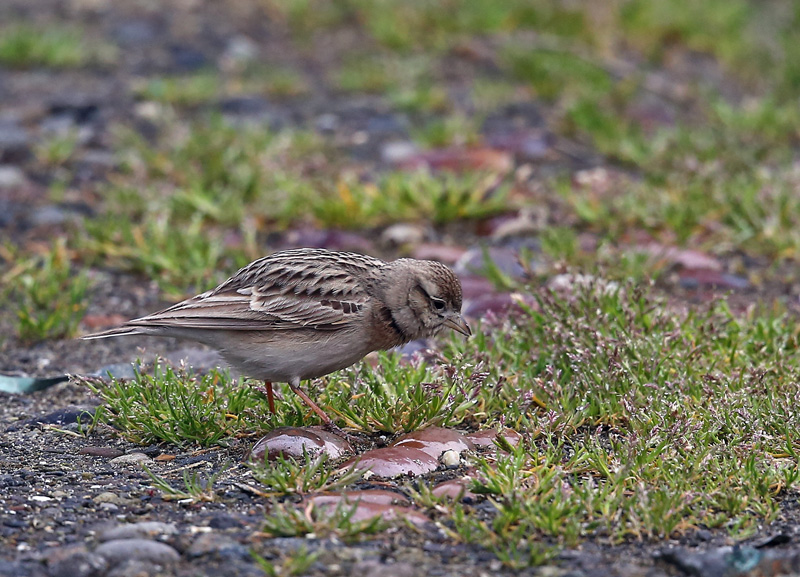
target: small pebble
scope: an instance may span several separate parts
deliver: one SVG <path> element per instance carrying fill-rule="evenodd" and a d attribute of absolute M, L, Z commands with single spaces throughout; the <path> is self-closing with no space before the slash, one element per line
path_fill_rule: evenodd
<path fill-rule="evenodd" d="M 20 186 L 26 182 L 26 177 L 22 170 L 21 170 L 15 166 L 3 165 L 0 168 L 0 189 L 7 188 L 12 188 Z"/>
<path fill-rule="evenodd" d="M 440 459 L 443 465 L 447 468 L 455 468 L 459 466 L 461 459 L 460 454 L 458 451 L 450 449 L 451 450 L 444 451 L 441 456 Z"/>
<path fill-rule="evenodd" d="M 134 452 L 120 456 L 110 460 L 109 463 L 116 465 L 136 464 L 143 463 L 151 462 L 151 460 L 148 456 L 143 453 L 138 452 Z"/>

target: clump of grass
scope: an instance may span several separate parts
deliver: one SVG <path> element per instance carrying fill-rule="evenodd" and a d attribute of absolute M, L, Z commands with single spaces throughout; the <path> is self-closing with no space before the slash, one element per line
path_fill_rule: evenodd
<path fill-rule="evenodd" d="M 412 137 L 424 147 L 433 148 L 452 146 L 476 145 L 480 140 L 480 130 L 478 118 L 455 114 L 438 119 L 433 119 L 423 127 L 412 132 Z"/>
<path fill-rule="evenodd" d="M 520 47 L 518 43 L 514 43 L 503 52 L 502 57 L 512 76 L 519 81 L 528 82 L 538 96 L 551 101 L 564 95 L 568 91 L 574 95 L 580 95 L 596 97 L 607 93 L 611 87 L 611 79 L 609 73 L 599 64 L 565 50 Z"/>
<path fill-rule="evenodd" d="M 76 130 L 72 130 L 61 134 L 55 135 L 38 144 L 35 149 L 35 154 L 38 160 L 46 166 L 54 168 L 61 167 L 67 164 L 74 156 L 80 143 L 80 136 Z"/>
<path fill-rule="evenodd" d="M 356 541 L 368 535 L 379 533 L 388 527 L 388 523 L 379 516 L 357 522 L 352 519 L 359 504 L 353 504 L 342 501 L 335 509 L 315 507 L 311 504 L 304 509 L 299 508 L 292 504 L 273 502 L 265 521 L 262 531 L 268 537 L 291 537 L 312 535 L 318 538 L 335 537 L 346 542 Z"/>
<path fill-rule="evenodd" d="M 331 2 L 319 3 L 312 0 L 266 0 L 265 4 L 272 17 L 285 23 L 290 27 L 296 40 L 308 40 L 314 31 L 340 26 L 352 15 L 345 2 Z"/>
<path fill-rule="evenodd" d="M 386 60 L 374 58 L 350 58 L 341 65 L 336 73 L 334 80 L 336 86 L 341 90 L 351 92 L 357 92 L 380 93 L 388 91 L 395 86 L 396 74 L 387 64 Z"/>
<path fill-rule="evenodd" d="M 330 399 L 327 407 L 342 419 L 349 428 L 366 432 L 380 431 L 390 433 L 407 432 L 434 425 L 451 426 L 463 421 L 469 414 L 474 401 L 472 396 L 480 378 L 480 372 L 475 372 L 473 381 L 466 375 L 452 373 L 448 376 L 443 374 L 435 375 L 425 364 L 415 366 L 402 363 L 399 355 L 380 353 L 380 361 L 376 370 L 368 369 L 347 372 L 349 378 L 332 381 L 327 390 Z"/>
<path fill-rule="evenodd" d="M 517 424 L 530 433 L 533 442 L 520 445 L 506 457 L 478 461 L 479 475 L 471 490 L 489 495 L 496 512 L 490 522 L 477 518 L 469 508 L 453 510 L 455 529 L 460 538 L 486 544 L 517 543 L 520 552 L 530 551 L 530 536 L 538 533 L 569 545 L 590 536 L 619 541 L 632 538 L 665 538 L 699 527 L 723 528 L 738 538 L 752 533 L 762 522 L 776 517 L 781 493 L 798 482 L 798 435 L 785 425 L 795 417 L 800 347 L 792 319 L 778 311 L 761 310 L 740 318 L 733 315 L 722 300 L 704 311 L 675 311 L 645 290 L 596 282 L 576 284 L 566 298 L 541 291 L 536 308 L 520 304 L 526 312 L 489 333 L 494 336 L 450 343 L 461 356 L 486 362 L 488 382 L 499 383 L 490 394 L 480 394 L 477 405 L 485 424 L 496 422 Z"/>
<path fill-rule="evenodd" d="M 162 147 L 155 147 L 128 133 L 121 137 L 123 170 L 104 191 L 103 213 L 75 232 L 75 241 L 87 263 L 102 263 L 149 276 L 174 298 L 209 288 L 249 261 L 263 255 L 256 241 L 256 230 L 279 229 L 313 220 L 323 227 L 363 228 L 410 220 L 446 223 L 462 219 L 480 219 L 508 210 L 511 183 L 492 173 L 441 174 L 395 171 L 379 176 L 376 182 L 366 182 L 342 173 L 335 154 L 328 154 L 328 147 L 318 136 L 298 131 L 275 133 L 265 130 L 238 129 L 217 118 L 178 136 L 168 135 Z"/>
<path fill-rule="evenodd" d="M 251 554 L 258 565 L 268 577 L 280 577 L 302 575 L 307 575 L 310 569 L 320 556 L 320 551 L 310 552 L 307 547 L 303 545 L 298 549 L 285 557 L 279 566 L 252 551 Z"/>
<path fill-rule="evenodd" d="M 197 472 L 184 469 L 182 473 L 183 488 L 175 487 L 166 479 L 153 473 L 148 467 L 143 467 L 146 473 L 153 483 L 153 486 L 161 491 L 163 500 L 176 500 L 183 504 L 191 504 L 201 502 L 215 502 L 218 498 L 214 486 L 220 476 L 228 469 L 229 465 L 225 464 L 217 471 L 204 479 Z"/>
<path fill-rule="evenodd" d="M 305 76 L 295 69 L 287 67 L 258 65 L 248 67 L 244 70 L 242 81 L 245 89 L 249 91 L 261 92 L 278 99 L 282 98 L 287 99 L 307 95 L 311 89 Z"/>
<path fill-rule="evenodd" d="M 356 16 L 373 38 L 384 47 L 399 51 L 409 51 L 421 48 L 439 51 L 447 50 L 469 35 L 507 33 L 522 29 L 539 27 L 556 33 L 574 36 L 584 33 L 583 15 L 578 11 L 572 11 L 548 5 L 516 0 L 500 3 L 483 0 L 460 0 L 444 4 L 415 0 L 404 2 L 392 0 L 367 1 L 359 0 L 354 3 Z"/>
<path fill-rule="evenodd" d="M 173 213 L 166 212 L 140 224 L 108 216 L 85 223 L 86 235 L 78 243 L 87 260 L 98 263 L 100 258 L 105 266 L 114 266 L 153 278 L 168 297 L 175 299 L 185 298 L 187 292 L 200 292 L 214 287 L 254 257 L 254 247 L 247 251 L 243 247 L 225 246 L 221 231 L 204 228 L 199 217 L 187 223 L 175 217 Z"/>
<path fill-rule="evenodd" d="M 301 495 L 317 492 L 332 491 L 353 483 L 360 479 L 364 472 L 353 467 L 340 473 L 335 473 L 327 456 L 323 454 L 316 456 L 311 456 L 304 450 L 302 459 L 287 458 L 280 455 L 276 459 L 267 463 L 251 463 L 250 468 L 255 479 L 266 487 L 268 491 L 282 495 L 296 494 Z"/>
<path fill-rule="evenodd" d="M 262 128 L 237 128 L 217 116 L 205 122 L 199 122 L 186 131 L 165 134 L 162 145 L 156 147 L 135 134 L 125 131 L 119 133 L 120 155 L 123 159 L 123 171 L 107 194 L 106 210 L 113 214 L 124 213 L 138 219 L 154 213 L 174 212 L 176 217 L 185 221 L 200 217 L 204 222 L 232 227 L 250 218 L 261 218 L 269 224 L 284 225 L 294 217 L 311 195 L 316 180 L 312 172 L 305 168 L 305 162 L 317 162 L 324 157 L 333 161 L 336 157 L 319 137 L 308 132 L 298 131 L 275 132 Z M 140 191 L 142 182 L 146 182 L 146 191 Z"/>
<path fill-rule="evenodd" d="M 176 369 L 157 361 L 151 376 L 138 370 L 133 380 L 111 378 L 110 382 L 87 381 L 88 387 L 106 403 L 105 418 L 127 438 L 141 444 L 165 442 L 180 446 L 195 444 L 203 446 L 223 445 L 234 436 L 261 430 L 270 420 L 266 405 L 252 388 L 230 379 L 227 374 L 216 371 L 200 376 L 183 369 Z"/>
<path fill-rule="evenodd" d="M 116 48 L 108 43 L 96 43 L 90 45 L 81 31 L 73 28 L 57 26 L 49 26 L 45 28 L 34 27 L 26 24 L 17 24 L 0 27 L 0 63 L 14 68 L 27 68 L 37 66 L 43 66 L 57 68 L 73 68 L 96 62 L 100 63 L 111 62 L 116 58 Z"/>
<path fill-rule="evenodd" d="M 223 83 L 222 78 L 213 71 L 205 71 L 184 76 L 150 78 L 140 83 L 133 90 L 139 98 L 179 106 L 195 106 L 205 104 L 214 100 L 220 95 Z"/>
<path fill-rule="evenodd" d="M 341 227 L 386 225 L 392 222 L 428 220 L 436 224 L 441 224 L 464 219 L 476 219 L 483 218 L 508 210 L 510 203 L 509 199 L 510 183 L 500 180 L 494 175 L 483 173 L 454 174 L 450 173 L 434 175 L 423 171 L 413 172 L 391 172 L 381 176 L 376 183 L 357 182 L 350 179 L 341 180 L 330 194 L 317 198 L 310 208 L 318 221 L 325 226 Z"/>
<path fill-rule="evenodd" d="M 745 110 L 721 104 L 714 108 L 706 127 L 679 126 L 663 130 L 648 139 L 639 134 L 617 143 L 619 153 L 641 168 L 642 176 L 636 179 L 621 175 L 610 190 L 560 181 L 556 187 L 570 211 L 586 226 L 613 241 L 623 238 L 633 229 L 646 231 L 656 238 L 664 237 L 678 243 L 721 250 L 734 247 L 756 254 L 794 258 L 800 251 L 800 238 L 797 234 L 798 201 L 792 194 L 797 178 L 792 159 L 786 156 L 785 150 L 800 126 L 800 118 L 793 108 L 766 101 L 760 101 Z M 769 170 L 753 171 L 755 165 L 770 166 Z"/>
<path fill-rule="evenodd" d="M 25 343 L 33 343 L 49 339 L 68 338 L 75 336 L 78 326 L 86 310 L 89 281 L 85 271 L 76 273 L 72 265 L 65 239 L 58 239 L 45 254 L 24 258 L 5 274 L 2 279 L 6 298 L 14 302 L 17 317 L 16 328 L 19 339 Z"/>

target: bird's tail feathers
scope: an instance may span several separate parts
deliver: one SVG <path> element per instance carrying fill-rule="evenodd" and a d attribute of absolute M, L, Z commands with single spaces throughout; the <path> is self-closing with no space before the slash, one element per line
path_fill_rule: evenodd
<path fill-rule="evenodd" d="M 121 336 L 140 334 L 143 332 L 140 327 L 130 326 L 121 326 L 103 331 L 82 336 L 81 339 L 86 340 L 100 339 L 105 338 Z"/>

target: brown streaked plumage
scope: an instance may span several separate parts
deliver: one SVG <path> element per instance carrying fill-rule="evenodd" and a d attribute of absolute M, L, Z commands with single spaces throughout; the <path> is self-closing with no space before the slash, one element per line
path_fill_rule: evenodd
<path fill-rule="evenodd" d="M 386 349 L 436 334 L 446 327 L 470 336 L 470 330 L 460 313 L 462 298 L 460 281 L 448 267 L 433 261 L 402 259 L 389 262 L 358 254 L 317 249 L 295 249 L 275 253 L 252 262 L 216 288 L 149 315 L 129 321 L 120 327 L 82 337 L 90 339 L 139 334 L 191 339 L 216 348 L 229 363 L 247 376 L 265 381 L 270 407 L 274 411 L 271 382 L 286 382 L 329 425 L 331 420 L 299 387 L 300 381 L 321 376 L 353 364 L 372 351 Z"/>

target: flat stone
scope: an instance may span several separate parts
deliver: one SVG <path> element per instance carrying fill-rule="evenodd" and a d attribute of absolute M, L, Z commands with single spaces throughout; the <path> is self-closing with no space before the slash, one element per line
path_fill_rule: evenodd
<path fill-rule="evenodd" d="M 78 454 L 94 456 L 112 459 L 120 456 L 125 453 L 121 450 L 116 448 L 108 447 L 87 446 L 82 448 L 78 451 Z"/>
<path fill-rule="evenodd" d="M 487 429 L 467 434 L 466 437 L 475 445 L 482 448 L 494 446 L 494 442 L 498 435 L 498 431 L 495 429 Z M 522 439 L 521 435 L 517 432 L 508 428 L 504 428 L 499 434 L 513 447 L 517 445 Z"/>
<path fill-rule="evenodd" d="M 270 432 L 257 442 L 251 452 L 251 458 L 256 461 L 273 460 L 280 456 L 289 457 L 297 459 L 302 458 L 304 449 L 309 456 L 325 454 L 332 459 L 337 459 L 348 452 L 352 452 L 352 448 L 346 440 L 339 436 L 319 428 L 281 427 Z"/>
<path fill-rule="evenodd" d="M 383 563 L 377 560 L 367 560 L 356 563 L 352 568 L 351 574 L 369 577 L 379 576 L 382 577 L 416 577 L 420 574 L 417 567 L 408 562 Z"/>
<path fill-rule="evenodd" d="M 136 523 L 122 524 L 99 533 L 98 538 L 101 541 L 108 541 L 124 539 L 142 538 L 150 538 L 162 535 L 174 535 L 178 533 L 177 527 L 174 524 L 156 521 L 144 521 Z"/>
<path fill-rule="evenodd" d="M 433 487 L 432 494 L 437 497 L 445 497 L 450 499 L 459 500 L 467 498 L 472 499 L 477 498 L 477 495 L 468 489 L 471 480 L 469 476 L 445 481 Z"/>
<path fill-rule="evenodd" d="M 425 474 L 436 470 L 439 465 L 438 459 L 423 451 L 409 446 L 392 446 L 387 448 L 376 449 L 363 453 L 358 460 L 352 458 L 343 465 L 344 470 L 355 464 L 356 470 L 367 470 L 376 475 L 383 477 L 391 478 L 403 475 L 411 475 L 416 476 Z"/>
<path fill-rule="evenodd" d="M 112 565 L 117 565 L 126 560 L 136 560 L 144 562 L 159 564 L 165 564 L 177 562 L 181 557 L 174 548 L 164 543 L 145 539 L 120 539 L 108 541 L 98 546 L 94 552 L 103 557 Z"/>
<path fill-rule="evenodd" d="M 368 521 L 377 517 L 381 517 L 384 521 L 391 521 L 402 519 L 409 521 L 415 525 L 423 525 L 432 521 L 427 516 L 409 507 L 366 502 L 359 502 L 352 504 L 345 501 L 340 510 L 350 511 L 355 506 L 349 521 L 354 522 Z M 315 507 L 324 514 L 335 512 L 340 505 L 332 503 L 317 505 Z"/>
<path fill-rule="evenodd" d="M 151 462 L 151 460 L 148 456 L 143 453 L 138 452 L 134 452 L 120 456 L 110 460 L 109 463 L 116 465 L 136 464 L 143 463 Z"/>
<path fill-rule="evenodd" d="M 324 493 L 313 495 L 306 500 L 316 506 L 336 504 L 343 502 L 354 504 L 359 502 L 389 505 L 401 504 L 402 505 L 410 505 L 410 500 L 403 495 L 393 491 L 377 489 L 367 489 L 367 490 Z"/>
<path fill-rule="evenodd" d="M 463 308 L 463 316 L 471 318 L 480 318 L 485 317 L 488 313 L 501 314 L 506 313 L 517 305 L 514 294 L 505 292 L 484 295 L 477 298 L 465 301 Z"/>
<path fill-rule="evenodd" d="M 428 427 L 428 428 L 413 432 L 405 435 L 393 443 L 393 447 L 410 447 L 420 450 L 437 459 L 446 451 L 452 450 L 459 453 L 463 451 L 475 449 L 475 445 L 463 434 L 455 430 L 439 427 Z"/>
<path fill-rule="evenodd" d="M 199 534 L 185 554 L 190 558 L 195 558 L 215 554 L 219 554 L 224 551 L 232 551 L 236 553 L 241 553 L 244 549 L 244 555 L 247 555 L 247 550 L 241 544 L 227 536 L 214 532 Z"/>
<path fill-rule="evenodd" d="M 105 574 L 109 565 L 107 560 L 103 557 L 95 553 L 90 553 L 82 546 L 65 548 L 57 555 L 48 557 L 48 567 L 47 571 L 48 577 L 98 577 Z"/>
<path fill-rule="evenodd" d="M 425 260 L 436 260 L 448 264 L 452 264 L 458 261 L 463 255 L 466 249 L 462 247 L 442 244 L 426 243 L 422 243 L 414 248 L 412 252 L 413 258 Z M 488 285 L 492 289 L 493 287 L 490 282 Z M 478 277 L 484 280 L 483 277 Z"/>
<path fill-rule="evenodd" d="M 165 575 L 163 568 L 156 564 L 151 562 L 134 559 L 129 559 L 122 562 L 110 570 L 105 577 L 148 577 L 156 575 Z"/>
<path fill-rule="evenodd" d="M 467 276 L 471 274 L 483 275 L 488 264 L 487 260 L 501 272 L 514 279 L 525 279 L 525 270 L 519 262 L 519 252 L 512 248 L 504 247 L 474 247 L 466 251 L 455 265 L 454 270 L 458 276 Z"/>
<path fill-rule="evenodd" d="M 28 426 L 38 426 L 43 424 L 54 425 L 62 427 L 77 423 L 78 419 L 84 423 L 91 422 L 97 407 L 68 407 L 47 414 L 38 416 L 18 422 L 7 429 L 9 432 L 19 430 Z"/>

